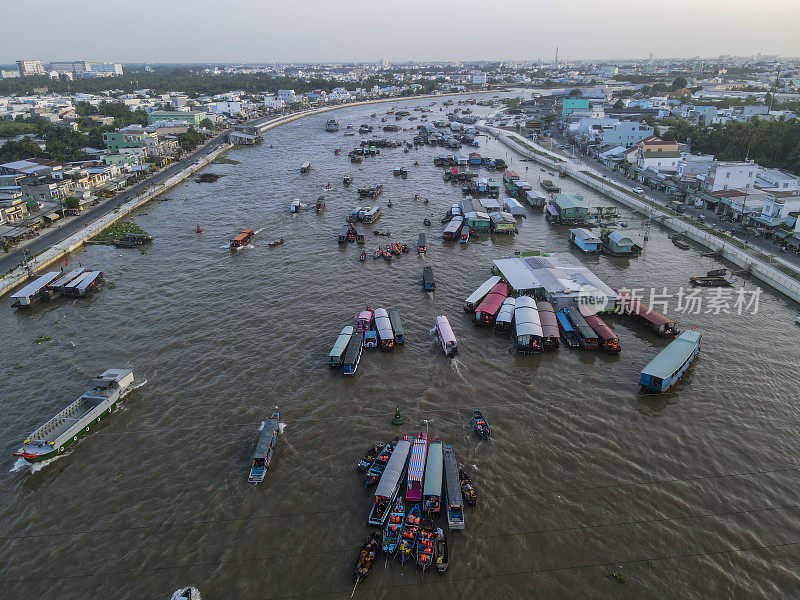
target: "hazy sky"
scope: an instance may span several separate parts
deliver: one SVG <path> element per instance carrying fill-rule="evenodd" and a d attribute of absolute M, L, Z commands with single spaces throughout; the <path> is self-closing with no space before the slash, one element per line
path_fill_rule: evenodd
<path fill-rule="evenodd" d="M 127 0 L 3 0 L 3 27 L 0 43 L 0 62 L 9 63 L 21 58 L 49 60 L 97 60 L 119 62 L 206 62 L 373 61 L 385 56 L 391 60 L 505 60 L 551 58 L 557 45 L 562 58 L 601 58 L 654 57 L 774 54 L 800 57 L 800 0 L 505 0 L 407 1 L 365 0 Z"/>

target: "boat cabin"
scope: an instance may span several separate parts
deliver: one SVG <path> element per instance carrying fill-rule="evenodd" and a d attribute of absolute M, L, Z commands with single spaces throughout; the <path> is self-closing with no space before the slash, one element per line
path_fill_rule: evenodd
<path fill-rule="evenodd" d="M 642 247 L 634 243 L 630 237 L 619 231 L 613 231 L 603 236 L 604 250 L 614 256 L 628 256 L 637 255 L 642 252 Z"/>
<path fill-rule="evenodd" d="M 457 352 L 457 341 L 448 320 L 445 315 L 439 315 L 436 320 L 436 326 L 437 336 L 443 350 L 448 357 L 454 356 Z"/>
<path fill-rule="evenodd" d="M 350 336 L 342 366 L 343 366 L 343 375 L 355 375 L 361 356 L 363 348 L 363 334 L 359 332 L 355 332 Z"/>
<path fill-rule="evenodd" d="M 582 303 L 578 308 L 581 315 L 596 334 L 599 340 L 599 346 L 605 351 L 609 353 L 619 353 L 621 350 L 621 345 L 618 337 L 613 331 L 596 313 L 592 308 Z"/>
<path fill-rule="evenodd" d="M 423 268 L 422 277 L 423 285 L 425 292 L 431 292 L 435 290 L 435 282 L 433 272 L 431 267 L 427 266 Z"/>
<path fill-rule="evenodd" d="M 340 244 L 344 244 L 347 242 L 348 234 L 350 227 L 351 226 L 345 225 L 341 228 L 339 235 L 338 236 L 338 243 Z"/>
<path fill-rule="evenodd" d="M 363 214 L 362 221 L 367 224 L 375 222 L 381 215 L 381 209 L 379 206 L 375 206 Z"/>
<path fill-rule="evenodd" d="M 599 344 L 597 335 L 589 325 L 581 314 L 577 308 L 570 308 L 567 313 L 570 321 L 572 322 L 577 337 L 581 347 L 586 350 L 594 350 L 598 349 Z"/>
<path fill-rule="evenodd" d="M 495 320 L 495 331 L 502 332 L 506 332 L 510 330 L 513 319 L 514 319 L 516 300 L 513 296 L 510 296 L 505 299 Z"/>
<path fill-rule="evenodd" d="M 602 240 L 596 235 L 589 230 L 584 228 L 569 229 L 569 238 L 570 242 L 579 248 L 583 253 L 591 254 L 599 252 L 602 245 Z"/>
<path fill-rule="evenodd" d="M 470 235 L 470 230 L 469 226 L 465 225 L 463 225 L 461 231 L 459 241 L 460 243 L 464 244 L 468 243 Z"/>
<path fill-rule="evenodd" d="M 510 182 L 515 181 L 520 179 L 519 175 L 515 172 L 510 170 L 506 170 L 503 174 L 503 181 L 506 182 Z"/>
<path fill-rule="evenodd" d="M 396 344 L 404 344 L 404 332 L 401 321 L 399 313 L 397 309 L 390 309 L 388 313 L 391 325 L 394 332 L 395 340 Z"/>
<path fill-rule="evenodd" d="M 249 475 L 249 483 L 257 483 L 262 482 L 269 466 L 279 431 L 279 413 L 275 412 L 265 423 L 261 431 L 251 462 L 251 467 Z"/>
<path fill-rule="evenodd" d="M 11 296 L 14 301 L 11 306 L 18 307 L 27 307 L 45 298 L 52 298 L 53 296 L 49 290 L 49 284 L 59 277 L 60 273 L 57 271 L 52 271 L 38 277 Z"/>
<path fill-rule="evenodd" d="M 521 203 L 517 200 L 509 197 L 504 199 L 504 208 L 507 213 L 509 213 L 515 217 L 524 217 L 525 213 L 524 209 Z"/>
<path fill-rule="evenodd" d="M 543 207 L 546 201 L 546 197 L 539 192 L 533 190 L 529 190 L 525 192 L 525 198 L 528 203 L 531 207 Z"/>
<path fill-rule="evenodd" d="M 347 346 L 354 332 L 354 328 L 348 325 L 343 328 L 329 354 L 329 365 L 332 367 L 338 367 L 342 365 Z"/>
<path fill-rule="evenodd" d="M 475 320 L 477 324 L 487 326 L 493 323 L 502 305 L 509 293 L 509 288 L 507 283 L 501 281 L 493 286 L 486 296 L 480 303 L 476 309 L 475 314 Z"/>
<path fill-rule="evenodd" d="M 508 212 L 501 211 L 499 212 L 493 212 L 490 216 L 491 226 L 491 230 L 496 233 L 511 234 L 516 233 L 516 219 Z"/>
<path fill-rule="evenodd" d="M 478 304 L 488 293 L 493 287 L 502 280 L 499 276 L 492 276 L 474 291 L 465 301 L 464 310 L 467 312 L 473 312 Z"/>
<path fill-rule="evenodd" d="M 356 325 L 355 332 L 362 332 L 368 331 L 372 328 L 372 324 L 374 313 L 372 309 L 368 308 L 359 313 L 356 317 Z"/>
<path fill-rule="evenodd" d="M 374 314 L 375 326 L 380 350 L 389 352 L 394 349 L 395 342 L 394 333 L 387 310 L 383 308 L 376 308 Z"/>
<path fill-rule="evenodd" d="M 307 174 L 310 170 L 311 166 L 309 162 L 307 162 L 302 165 L 301 164 L 300 173 L 303 174 Z"/>
<path fill-rule="evenodd" d="M 528 296 L 520 296 L 516 300 L 514 319 L 515 323 L 515 332 L 517 344 L 517 350 L 522 353 L 533 353 L 541 351 L 543 347 L 543 333 L 539 316 L 535 300 Z"/>

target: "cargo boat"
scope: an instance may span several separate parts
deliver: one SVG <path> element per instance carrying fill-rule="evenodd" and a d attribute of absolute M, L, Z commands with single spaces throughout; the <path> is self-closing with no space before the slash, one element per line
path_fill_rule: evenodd
<path fill-rule="evenodd" d="M 619 310 L 620 314 L 627 314 L 632 316 L 646 327 L 653 330 L 659 335 L 663 337 L 669 337 L 677 335 L 681 332 L 677 327 L 676 323 L 662 314 L 654 310 L 637 298 L 621 290 L 616 291 L 620 295 L 619 306 Z"/>
<path fill-rule="evenodd" d="M 542 343 L 543 333 L 537 308 L 534 299 L 528 296 L 521 296 L 516 299 L 516 304 L 514 314 L 515 330 L 515 334 L 517 345 L 517 351 L 524 354 L 534 353 L 542 350 L 543 341 Z"/>
<path fill-rule="evenodd" d="M 448 525 L 451 530 L 458 529 L 462 531 L 465 527 L 464 514 L 463 509 L 464 503 L 461 489 L 458 469 L 456 460 L 451 446 L 447 444 L 444 448 L 444 464 L 446 489 L 446 514 Z"/>
<path fill-rule="evenodd" d="M 500 282 L 494 285 L 475 310 L 475 322 L 479 325 L 491 325 L 494 321 L 503 303 L 509 294 L 509 286 L 504 282 Z"/>
<path fill-rule="evenodd" d="M 430 442 L 426 463 L 425 472 L 425 478 L 423 490 L 423 513 L 430 515 L 438 515 L 441 507 L 443 467 L 443 444 L 439 439 L 435 439 Z"/>
<path fill-rule="evenodd" d="M 267 419 L 261 431 L 253 456 L 248 481 L 256 484 L 262 481 L 270 464 L 273 452 L 279 431 L 279 412 L 274 412 L 271 417 Z"/>
<path fill-rule="evenodd" d="M 22 308 L 30 306 L 44 299 L 52 299 L 56 297 L 55 292 L 50 289 L 50 284 L 61 274 L 57 271 L 52 271 L 42 275 L 26 285 L 10 297 L 14 300 L 11 307 Z"/>
<path fill-rule="evenodd" d="M 581 347 L 586 350 L 594 350 L 598 349 L 598 336 L 585 320 L 578 309 L 574 308 L 569 308 L 567 312 L 569 319 L 573 325 L 576 336 Z"/>
<path fill-rule="evenodd" d="M 452 357 L 458 352 L 457 341 L 448 320 L 446 316 L 442 315 L 438 315 L 436 321 L 436 327 L 437 337 L 444 352 L 448 357 Z"/>
<path fill-rule="evenodd" d="M 12 454 L 29 462 L 38 462 L 52 457 L 62 452 L 71 444 L 91 429 L 105 414 L 110 414 L 118 401 L 133 388 L 134 380 L 133 371 L 128 369 L 109 369 L 90 381 L 88 391 L 28 436 L 21 448 Z"/>
<path fill-rule="evenodd" d="M 404 344 L 404 332 L 398 310 L 396 309 L 390 309 L 388 313 L 389 318 L 393 332 L 394 330 L 395 342 L 397 344 Z"/>
<path fill-rule="evenodd" d="M 609 353 L 615 354 L 621 352 L 621 345 L 618 337 L 608 325 L 597 315 L 595 311 L 585 304 L 579 305 L 579 311 L 581 315 L 587 323 L 598 336 L 600 348 Z"/>
<path fill-rule="evenodd" d="M 351 336 L 347 346 L 343 363 L 342 363 L 344 375 L 355 375 L 361 356 L 363 348 L 363 333 L 359 332 L 354 332 Z"/>
<path fill-rule="evenodd" d="M 537 310 L 539 315 L 543 338 L 543 350 L 555 350 L 559 348 L 560 344 L 560 337 L 558 323 L 556 315 L 552 305 L 548 302 L 544 301 L 536 302 Z"/>
<path fill-rule="evenodd" d="M 329 354 L 329 365 L 332 367 L 337 367 L 342 366 L 345 353 L 349 342 L 355 329 L 351 326 L 345 326 L 342 330 Z"/>
<path fill-rule="evenodd" d="M 431 292 L 435 290 L 435 282 L 433 274 L 432 268 L 428 266 L 423 268 L 422 277 L 423 285 L 425 292 Z"/>
<path fill-rule="evenodd" d="M 500 276 L 492 276 L 471 294 L 465 301 L 464 308 L 465 312 L 473 312 L 477 306 L 495 285 L 501 281 Z"/>
<path fill-rule="evenodd" d="M 699 351 L 702 336 L 700 332 L 691 329 L 682 333 L 657 355 L 641 370 L 640 385 L 647 391 L 658 393 L 665 391 L 675 384 L 685 372 L 696 356 Z"/>
<path fill-rule="evenodd" d="M 383 308 L 377 308 L 374 312 L 375 329 L 377 334 L 380 350 L 388 352 L 393 351 L 395 342 L 394 334 L 390 319 L 387 310 Z"/>
<path fill-rule="evenodd" d="M 382 474 L 376 490 L 373 504 L 368 519 L 370 525 L 379 526 L 383 525 L 387 518 L 399 492 L 403 473 L 406 468 L 406 463 L 412 443 L 406 438 L 398 441 Z"/>
<path fill-rule="evenodd" d="M 509 331 L 515 314 L 516 298 L 510 296 L 505 299 L 495 320 L 495 331 L 504 333 Z"/>
<path fill-rule="evenodd" d="M 555 313 L 560 331 L 565 343 L 570 347 L 574 348 L 580 345 L 577 334 L 574 327 L 568 318 L 566 313 L 563 308 Z"/>
<path fill-rule="evenodd" d="M 409 461 L 407 480 L 407 487 L 405 495 L 406 501 L 411 502 L 420 502 L 422 499 L 424 476 L 425 476 L 425 465 L 427 454 L 427 434 L 422 431 L 414 440 Z"/>
<path fill-rule="evenodd" d="M 418 241 L 417 252 L 421 254 L 426 252 L 427 248 L 426 243 L 426 237 L 424 233 L 420 233 L 422 234 L 419 234 Z"/>
<path fill-rule="evenodd" d="M 229 245 L 230 250 L 234 251 L 249 244 L 254 234 L 253 230 L 249 228 L 243 229 L 240 233 L 230 240 Z"/>
<path fill-rule="evenodd" d="M 464 222 L 463 216 L 454 216 L 449 222 L 443 231 L 442 238 L 446 241 L 453 241 L 459 239 L 460 235 L 460 231 Z"/>

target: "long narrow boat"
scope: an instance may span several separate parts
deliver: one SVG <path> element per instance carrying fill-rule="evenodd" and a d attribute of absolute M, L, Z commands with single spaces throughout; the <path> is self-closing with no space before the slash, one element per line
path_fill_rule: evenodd
<path fill-rule="evenodd" d="M 536 303 L 543 335 L 542 341 L 544 350 L 555 350 L 559 348 L 560 342 L 560 337 L 558 323 L 556 315 L 552 305 L 544 300 Z"/>
<path fill-rule="evenodd" d="M 473 312 L 478 305 L 495 285 L 501 281 L 500 276 L 492 276 L 474 291 L 465 301 L 464 308 L 465 312 Z"/>
<path fill-rule="evenodd" d="M 391 556 L 398 548 L 401 538 L 401 534 L 405 517 L 405 511 L 403 497 L 398 497 L 384 529 L 383 538 L 383 545 L 382 550 L 387 556 Z"/>
<path fill-rule="evenodd" d="M 88 391 L 33 432 L 25 439 L 22 446 L 12 454 L 29 462 L 38 462 L 52 457 L 62 452 L 71 444 L 75 442 L 106 415 L 110 414 L 118 401 L 129 391 L 133 389 L 134 379 L 133 371 L 128 369 L 109 369 L 90 381 Z"/>
<path fill-rule="evenodd" d="M 399 313 L 397 309 L 390 309 L 388 313 L 392 329 L 393 329 L 395 338 L 395 343 L 399 345 L 404 343 L 404 332 L 401 321 Z"/>
<path fill-rule="evenodd" d="M 502 332 L 504 333 L 509 331 L 515 314 L 516 300 L 513 296 L 509 296 L 504 301 L 497 315 L 495 322 L 495 331 Z"/>
<path fill-rule="evenodd" d="M 534 353 L 542 350 L 543 342 L 543 333 L 535 301 L 530 296 L 521 296 L 516 299 L 516 303 L 514 319 L 515 323 L 515 333 L 517 344 L 517 351 L 524 354 Z"/>
<path fill-rule="evenodd" d="M 449 550 L 445 533 L 441 528 L 437 528 L 434 534 L 434 562 L 438 571 L 441 573 L 445 572 L 449 564 Z"/>
<path fill-rule="evenodd" d="M 561 332 L 561 336 L 569 347 L 575 348 L 579 346 L 580 344 L 574 327 L 568 318 L 566 313 L 563 309 L 555 312 L 559 328 Z"/>
<path fill-rule="evenodd" d="M 569 319 L 575 328 L 576 336 L 582 348 L 586 350 L 594 350 L 598 349 L 598 336 L 585 320 L 578 309 L 574 308 L 570 308 L 567 312 Z"/>
<path fill-rule="evenodd" d="M 360 550 L 358 559 L 354 568 L 354 578 L 357 583 L 366 578 L 371 571 L 374 562 L 380 550 L 379 533 L 372 532 L 365 543 Z"/>
<path fill-rule="evenodd" d="M 279 431 L 279 412 L 274 412 L 271 417 L 267 419 L 262 429 L 252 458 L 249 476 L 249 482 L 257 484 L 263 480 L 270 464 Z"/>
<path fill-rule="evenodd" d="M 587 323 L 598 336 L 600 348 L 609 353 L 615 354 L 621 352 L 621 345 L 618 337 L 608 325 L 587 305 L 581 304 L 579 307 L 579 311 Z"/>
<path fill-rule="evenodd" d="M 509 294 L 509 286 L 504 282 L 499 282 L 493 286 L 486 296 L 477 307 L 475 311 L 475 322 L 479 325 L 487 326 L 493 324 L 501 306 Z"/>
<path fill-rule="evenodd" d="M 477 501 L 477 496 L 476 491 L 469 475 L 462 469 L 459 472 L 459 478 L 462 494 L 467 503 L 471 505 L 475 505 Z"/>
<path fill-rule="evenodd" d="M 389 461 L 398 440 L 396 439 L 385 445 L 368 469 L 365 478 L 364 487 L 365 491 L 370 487 L 379 481 Z"/>
<path fill-rule="evenodd" d="M 429 445 L 425 470 L 425 478 L 423 490 L 423 512 L 428 515 L 439 515 L 441 506 L 443 468 L 443 443 L 437 439 L 433 439 Z"/>
<path fill-rule="evenodd" d="M 422 431 L 414 440 L 409 461 L 407 480 L 407 487 L 405 497 L 408 502 L 420 502 L 422 498 L 425 469 L 425 464 L 427 453 L 427 434 Z"/>
<path fill-rule="evenodd" d="M 345 352 L 354 331 L 353 326 L 345 326 L 342 330 L 329 354 L 329 365 L 332 367 L 338 367 L 342 365 Z"/>
<path fill-rule="evenodd" d="M 431 523 L 427 523 L 421 527 L 417 537 L 416 550 L 416 561 L 418 566 L 425 572 L 433 563 L 434 549 L 434 535 Z"/>
<path fill-rule="evenodd" d="M 427 248 L 426 241 L 426 237 L 424 233 L 420 233 L 418 239 L 417 252 L 421 254 L 426 252 Z"/>
<path fill-rule="evenodd" d="M 436 321 L 436 327 L 437 337 L 444 352 L 449 357 L 453 357 L 458 351 L 457 341 L 452 329 L 446 316 L 442 315 L 438 315 Z"/>
<path fill-rule="evenodd" d="M 421 513 L 419 505 L 415 504 L 411 508 L 407 513 L 401 534 L 401 542 L 399 548 L 399 556 L 401 563 L 405 563 L 412 555 L 416 542 L 417 537 L 421 524 Z"/>
<path fill-rule="evenodd" d="M 411 441 L 405 438 L 398 441 L 386 466 L 377 487 L 374 502 L 368 520 L 370 525 L 379 526 L 383 525 L 399 492 L 403 475 L 411 446 Z"/>
<path fill-rule="evenodd" d="M 425 292 L 430 292 L 435 291 L 435 281 L 432 268 L 429 265 L 423 268 L 422 277 L 423 285 Z"/>
<path fill-rule="evenodd" d="M 50 283 L 61 275 L 59 271 L 51 271 L 38 277 L 11 296 L 14 301 L 11 306 L 18 308 L 23 308 L 28 307 L 43 299 L 51 299 L 57 296 L 50 288 Z"/>
<path fill-rule="evenodd" d="M 641 370 L 640 385 L 647 391 L 659 393 L 665 391 L 674 385 L 685 372 L 693 361 L 699 351 L 702 337 L 701 333 L 693 329 L 689 329 L 681 334 L 657 355 Z"/>
<path fill-rule="evenodd" d="M 443 460 L 445 473 L 446 507 L 446 514 L 449 528 L 452 530 L 459 529 L 463 530 L 465 526 L 463 507 L 463 500 L 460 483 L 457 462 L 451 445 L 445 445 Z"/>
<path fill-rule="evenodd" d="M 627 314 L 654 331 L 659 335 L 663 337 L 671 337 L 679 334 L 680 332 L 675 322 L 641 302 L 640 299 L 627 293 L 623 290 L 616 290 L 620 297 L 618 306 L 620 314 Z"/>
<path fill-rule="evenodd" d="M 380 351 L 390 352 L 394 349 L 395 341 L 394 333 L 387 310 L 383 308 L 377 308 L 374 313 L 375 327 L 377 333 Z"/>
<path fill-rule="evenodd" d="M 355 374 L 359 364 L 364 344 L 364 337 L 362 333 L 356 332 L 351 334 L 350 340 L 348 343 L 343 362 L 343 375 L 353 375 Z"/>
<path fill-rule="evenodd" d="M 375 459 L 380 453 L 384 447 L 384 443 L 381 443 L 376 445 L 365 453 L 365 455 L 359 461 L 356 466 L 358 472 L 363 472 L 367 470 L 371 465 Z"/>
<path fill-rule="evenodd" d="M 490 431 L 490 427 L 480 411 L 474 409 L 473 413 L 472 424 L 475 430 L 481 438 L 485 440 L 489 438 L 491 434 Z"/>
<path fill-rule="evenodd" d="M 230 250 L 234 251 L 247 245 L 248 245 L 254 234 L 253 230 L 249 228 L 243 229 L 240 233 L 230 240 L 229 245 Z"/>

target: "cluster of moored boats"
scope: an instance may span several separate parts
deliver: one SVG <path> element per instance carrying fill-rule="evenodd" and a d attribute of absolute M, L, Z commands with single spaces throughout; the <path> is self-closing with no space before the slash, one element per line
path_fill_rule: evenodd
<path fill-rule="evenodd" d="M 80 267 L 67 272 L 63 268 L 59 271 L 50 271 L 39 276 L 12 295 L 12 307 L 19 308 L 27 308 L 43 301 L 53 300 L 59 297 L 84 297 L 96 290 L 103 280 L 103 271 L 95 270 Z"/>
<path fill-rule="evenodd" d="M 451 556 L 443 520 L 450 531 L 465 530 L 464 503 L 474 505 L 477 501 L 477 493 L 469 475 L 458 467 L 453 448 L 436 438 L 429 441 L 427 433 L 397 437 L 390 442 L 378 444 L 369 450 L 357 464 L 358 471 L 364 474 L 364 490 L 377 484 L 367 523 L 380 529 L 370 535 L 360 550 L 353 573 L 357 582 L 368 576 L 376 559 L 382 554 L 388 558 L 397 557 L 402 564 L 410 560 L 425 572 L 433 566 L 441 573 L 447 569 Z M 472 425 L 483 439 L 488 439 L 490 434 L 489 425 L 478 410 L 473 413 Z"/>

